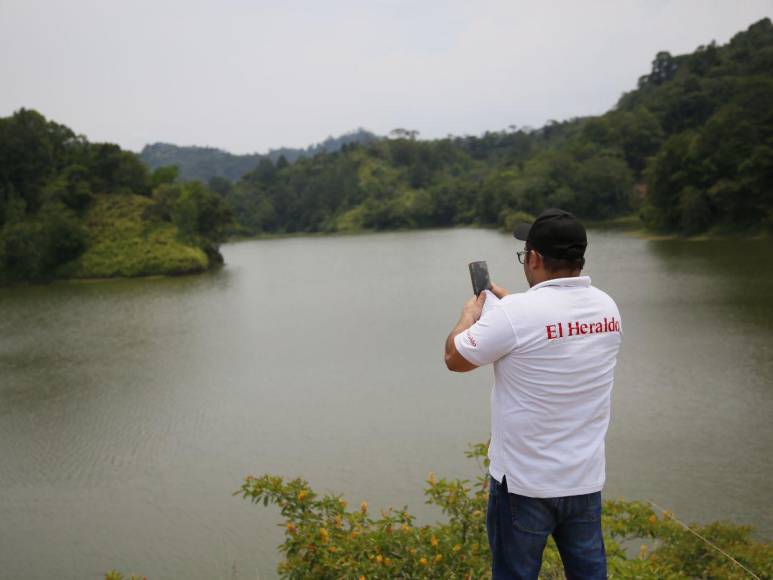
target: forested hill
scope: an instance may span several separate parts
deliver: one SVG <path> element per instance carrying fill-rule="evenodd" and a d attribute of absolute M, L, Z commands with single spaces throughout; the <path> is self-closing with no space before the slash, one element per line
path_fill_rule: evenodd
<path fill-rule="evenodd" d="M 220 197 L 198 182 L 185 183 L 178 180 L 175 168 L 160 168 L 151 173 L 135 154 L 108 143 L 92 143 L 65 126 L 46 119 L 37 111 L 21 109 L 10 116 L 0 119 L 0 283 L 28 280 L 171 274 L 204 270 L 222 261 L 218 248 L 231 213 Z"/>
<path fill-rule="evenodd" d="M 652 229 L 692 234 L 708 231 L 770 229 L 773 185 L 773 25 L 765 18 L 733 37 L 727 45 L 708 44 L 687 55 L 674 56 L 662 51 L 655 56 L 651 71 L 641 77 L 636 88 L 623 95 L 615 108 L 604 115 L 551 123 L 540 129 L 490 132 L 480 137 L 460 137 L 429 141 L 416 140 L 414 131 L 402 131 L 394 138 L 363 145 L 346 145 L 339 152 L 325 153 L 291 163 L 262 159 L 254 170 L 221 191 L 234 210 L 242 233 L 383 229 L 476 224 L 510 227 L 519 212 L 536 213 L 548 206 L 564 207 L 587 219 L 611 218 L 637 211 Z"/>
<path fill-rule="evenodd" d="M 370 143 L 378 139 L 376 135 L 362 128 L 336 137 L 331 136 L 320 143 L 304 148 L 288 148 L 284 147 L 270 150 L 267 154 L 257 154 L 235 155 L 223 150 L 209 147 L 181 146 L 165 143 L 147 144 L 140 153 L 140 158 L 152 169 L 175 164 L 179 170 L 180 177 L 185 180 L 198 180 L 207 182 L 214 177 L 226 178 L 230 181 L 236 181 L 253 169 L 261 159 L 268 159 L 275 163 L 282 157 L 291 163 L 302 157 L 312 157 L 318 153 L 338 151 L 343 145 L 352 143 L 365 144 Z"/>

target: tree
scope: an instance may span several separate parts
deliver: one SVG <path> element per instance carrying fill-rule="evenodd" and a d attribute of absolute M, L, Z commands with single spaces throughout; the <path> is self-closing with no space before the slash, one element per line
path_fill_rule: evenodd
<path fill-rule="evenodd" d="M 43 271 L 44 259 L 44 242 L 40 225 L 32 222 L 17 222 L 5 224 L 0 241 L 0 268 L 6 278 L 23 280 L 28 279 L 38 279 Z"/>
<path fill-rule="evenodd" d="M 197 227 L 199 214 L 199 210 L 196 191 L 185 187 L 175 201 L 172 212 L 172 219 L 182 238 L 187 241 L 192 241 L 197 233 Z"/>
<path fill-rule="evenodd" d="M 232 220 L 232 214 L 230 210 L 220 197 L 209 190 L 199 182 L 190 182 L 183 185 L 177 197 L 174 201 L 171 214 L 172 220 L 177 227 L 183 239 L 201 241 L 205 248 L 216 245 L 224 240 L 226 228 Z"/>
<path fill-rule="evenodd" d="M 0 184 L 10 185 L 26 202 L 28 211 L 36 212 L 43 203 L 42 191 L 45 182 L 54 176 L 65 162 L 63 155 L 68 143 L 76 138 L 73 132 L 65 127 L 48 121 L 36 111 L 21 108 L 10 117 L 0 119 Z"/>
<path fill-rule="evenodd" d="M 695 136 L 694 132 L 685 132 L 673 136 L 668 139 L 654 159 L 652 164 L 647 170 L 648 191 L 646 215 L 648 225 L 657 229 L 669 229 L 677 227 L 680 219 L 679 202 L 679 193 L 690 184 L 695 169 L 696 161 L 692 153 Z"/>
<path fill-rule="evenodd" d="M 92 177 L 92 189 L 99 193 L 134 193 L 144 195 L 150 194 L 151 179 L 146 166 L 131 152 L 122 151 L 118 145 L 105 143 L 93 145 L 91 149 L 90 170 Z"/>
<path fill-rule="evenodd" d="M 272 184 L 278 168 L 273 163 L 270 158 L 265 157 L 260 159 L 255 169 L 245 178 L 254 181 L 264 186 L 268 186 Z"/>
<path fill-rule="evenodd" d="M 420 132 L 416 130 L 407 129 L 403 128 L 396 128 L 391 131 L 390 134 L 393 138 L 398 139 L 403 139 L 416 140 Z"/>
<path fill-rule="evenodd" d="M 150 184 L 151 190 L 155 190 L 159 186 L 163 184 L 172 184 L 178 179 L 179 173 L 179 169 L 176 165 L 160 166 L 153 171 L 150 178 Z"/>
<path fill-rule="evenodd" d="M 668 51 L 659 51 L 652 63 L 652 68 L 650 74 L 644 78 L 646 84 L 660 85 L 665 83 L 673 78 L 678 68 L 676 61 Z"/>
<path fill-rule="evenodd" d="M 223 197 L 227 196 L 231 192 L 232 184 L 227 178 L 219 176 L 214 176 L 209 180 L 208 185 L 209 189 Z"/>
<path fill-rule="evenodd" d="M 636 174 L 641 174 L 645 167 L 648 158 L 657 152 L 664 139 L 664 133 L 656 116 L 650 111 L 642 106 L 631 112 L 623 111 L 611 117 L 613 140 L 621 146 L 626 161 Z"/>

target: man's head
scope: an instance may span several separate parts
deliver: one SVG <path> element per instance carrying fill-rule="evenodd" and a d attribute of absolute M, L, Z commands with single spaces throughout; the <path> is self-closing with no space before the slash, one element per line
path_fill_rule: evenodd
<path fill-rule="evenodd" d="M 550 208 L 541 213 L 532 224 L 521 223 L 515 228 L 514 237 L 525 242 L 525 254 L 523 258 L 524 272 L 530 287 L 543 281 L 555 278 L 578 276 L 584 266 L 585 261 L 584 254 L 588 243 L 585 228 L 571 213 L 555 208 Z"/>

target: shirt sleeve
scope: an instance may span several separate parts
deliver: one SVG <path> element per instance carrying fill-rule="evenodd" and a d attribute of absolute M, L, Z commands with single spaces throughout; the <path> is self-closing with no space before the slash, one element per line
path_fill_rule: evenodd
<path fill-rule="evenodd" d="M 493 363 L 517 347 L 517 338 L 507 315 L 499 305 L 484 312 L 480 319 L 468 329 L 455 336 L 454 341 L 457 351 L 469 362 L 478 366 Z"/>

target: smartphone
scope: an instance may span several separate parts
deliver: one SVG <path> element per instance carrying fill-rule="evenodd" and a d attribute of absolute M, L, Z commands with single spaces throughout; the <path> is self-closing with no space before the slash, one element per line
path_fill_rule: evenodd
<path fill-rule="evenodd" d="M 484 289 L 491 289 L 491 285 L 487 263 L 486 261 L 477 261 L 469 263 L 469 269 L 474 293 L 477 297 Z"/>

